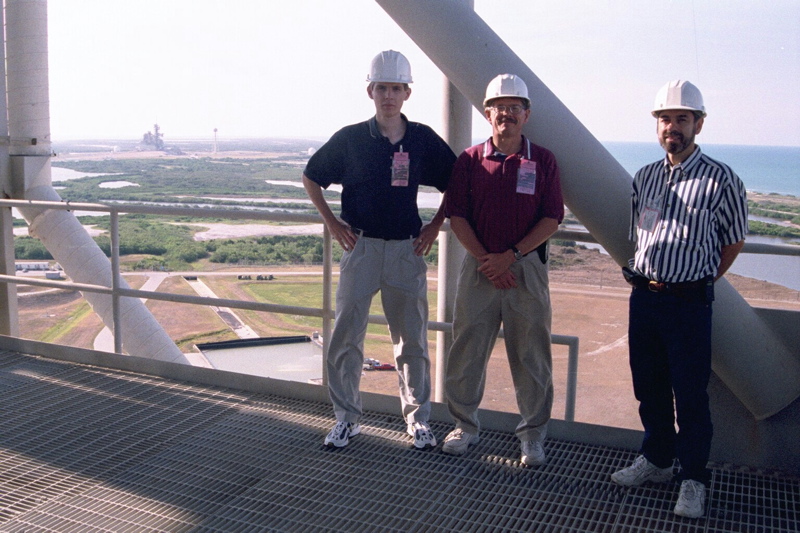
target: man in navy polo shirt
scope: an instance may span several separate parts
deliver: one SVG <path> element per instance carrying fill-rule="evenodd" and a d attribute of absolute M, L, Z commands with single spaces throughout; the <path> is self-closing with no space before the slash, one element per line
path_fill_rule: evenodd
<path fill-rule="evenodd" d="M 558 166 L 552 152 L 530 142 L 521 132 L 531 113 L 527 87 L 522 79 L 512 74 L 502 74 L 489 83 L 484 101 L 485 115 L 492 126 L 492 138 L 461 153 L 456 162 L 446 198 L 446 211 L 453 231 L 468 253 L 460 270 L 454 311 L 453 344 L 447 357 L 445 391 L 449 410 L 457 427 L 444 439 L 443 452 L 459 456 L 479 440 L 480 427 L 477 411 L 483 396 L 487 365 L 502 323 L 505 335 L 505 343 L 518 405 L 522 418 L 515 432 L 521 443 L 521 462 L 533 466 L 543 465 L 547 459 L 543 447 L 553 402 L 551 340 L 551 312 L 546 254 L 547 241 L 557 229 L 564 213 Z"/>
<path fill-rule="evenodd" d="M 303 182 L 307 192 L 333 237 L 343 248 L 336 299 L 335 327 L 328 345 L 327 367 L 329 392 L 337 422 L 324 441 L 326 446 L 344 447 L 359 431 L 362 412 L 359 388 L 364 357 L 363 348 L 372 297 L 379 291 L 394 348 L 402 410 L 408 432 L 417 448 L 436 447 L 436 440 L 428 424 L 430 412 L 430 365 L 427 336 L 428 307 L 425 254 L 429 253 L 445 218 L 441 207 L 429 224 L 423 225 L 418 211 L 417 192 L 420 185 L 432 186 L 444 193 L 456 155 L 429 126 L 409 121 L 400 111 L 410 95 L 411 71 L 407 59 L 398 52 L 391 50 L 379 53 L 372 61 L 367 92 L 377 112 L 370 120 L 342 128 L 311 157 L 304 171 Z M 321 191 L 333 183 L 341 185 L 341 220 L 334 215 Z"/>

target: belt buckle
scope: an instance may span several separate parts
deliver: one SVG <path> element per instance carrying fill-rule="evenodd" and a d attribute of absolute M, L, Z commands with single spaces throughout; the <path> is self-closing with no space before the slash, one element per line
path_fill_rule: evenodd
<path fill-rule="evenodd" d="M 650 280 L 647 287 L 649 291 L 657 293 L 663 292 L 667 287 L 666 283 Z"/>

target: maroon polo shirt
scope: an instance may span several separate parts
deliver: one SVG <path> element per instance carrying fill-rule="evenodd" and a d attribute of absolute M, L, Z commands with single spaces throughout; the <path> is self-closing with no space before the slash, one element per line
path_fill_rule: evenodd
<path fill-rule="evenodd" d="M 490 137 L 485 143 L 466 149 L 456 161 L 445 198 L 447 217 L 457 216 L 465 218 L 473 229 L 479 241 L 489 253 L 502 253 L 514 246 L 543 218 L 551 218 L 561 222 L 564 215 L 564 209 L 558 168 L 554 155 L 548 150 L 532 143 L 523 136 L 522 148 L 518 154 L 506 155 L 497 152 Z M 535 188 L 533 194 L 518 192 L 518 178 L 523 159 L 532 162 L 524 164 L 527 169 L 535 168 Z"/>

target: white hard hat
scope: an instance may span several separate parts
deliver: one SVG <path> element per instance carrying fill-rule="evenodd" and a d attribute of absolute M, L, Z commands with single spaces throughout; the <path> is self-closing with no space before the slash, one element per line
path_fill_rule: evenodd
<path fill-rule="evenodd" d="M 525 101 L 526 106 L 530 106 L 530 100 L 528 96 L 528 90 L 524 81 L 516 75 L 510 74 L 501 74 L 496 77 L 488 84 L 484 101 L 485 108 L 491 100 L 506 97 L 514 97 L 519 98 Z"/>
<path fill-rule="evenodd" d="M 657 118 L 659 111 L 670 110 L 689 110 L 699 114 L 700 117 L 705 117 L 706 113 L 701 92 L 696 86 L 685 80 L 673 80 L 664 85 L 658 92 L 656 96 L 652 115 Z"/>
<path fill-rule="evenodd" d="M 399 52 L 392 50 L 388 50 L 380 53 L 373 58 L 367 80 L 369 82 L 405 83 L 412 83 L 411 69 L 410 64 L 404 55 Z"/>

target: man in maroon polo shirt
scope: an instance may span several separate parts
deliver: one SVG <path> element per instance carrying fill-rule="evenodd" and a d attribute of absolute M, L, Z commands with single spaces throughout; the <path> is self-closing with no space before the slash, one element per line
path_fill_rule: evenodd
<path fill-rule="evenodd" d="M 454 311 L 454 341 L 447 358 L 445 391 L 449 410 L 457 427 L 444 439 L 444 453 L 460 455 L 479 440 L 480 428 L 477 411 L 483 396 L 487 364 L 502 322 L 507 353 L 521 417 L 516 433 L 521 442 L 522 463 L 535 466 L 547 462 L 543 446 L 553 400 L 551 344 L 551 313 L 547 266 L 547 242 L 563 218 L 564 210 L 557 164 L 552 152 L 530 142 L 521 132 L 530 115 L 530 101 L 525 83 L 515 75 L 502 74 L 489 83 L 484 102 L 485 114 L 492 126 L 492 137 L 482 144 L 471 147 L 461 154 L 455 165 L 446 196 L 446 212 L 453 231 L 468 253 L 461 268 Z"/>

